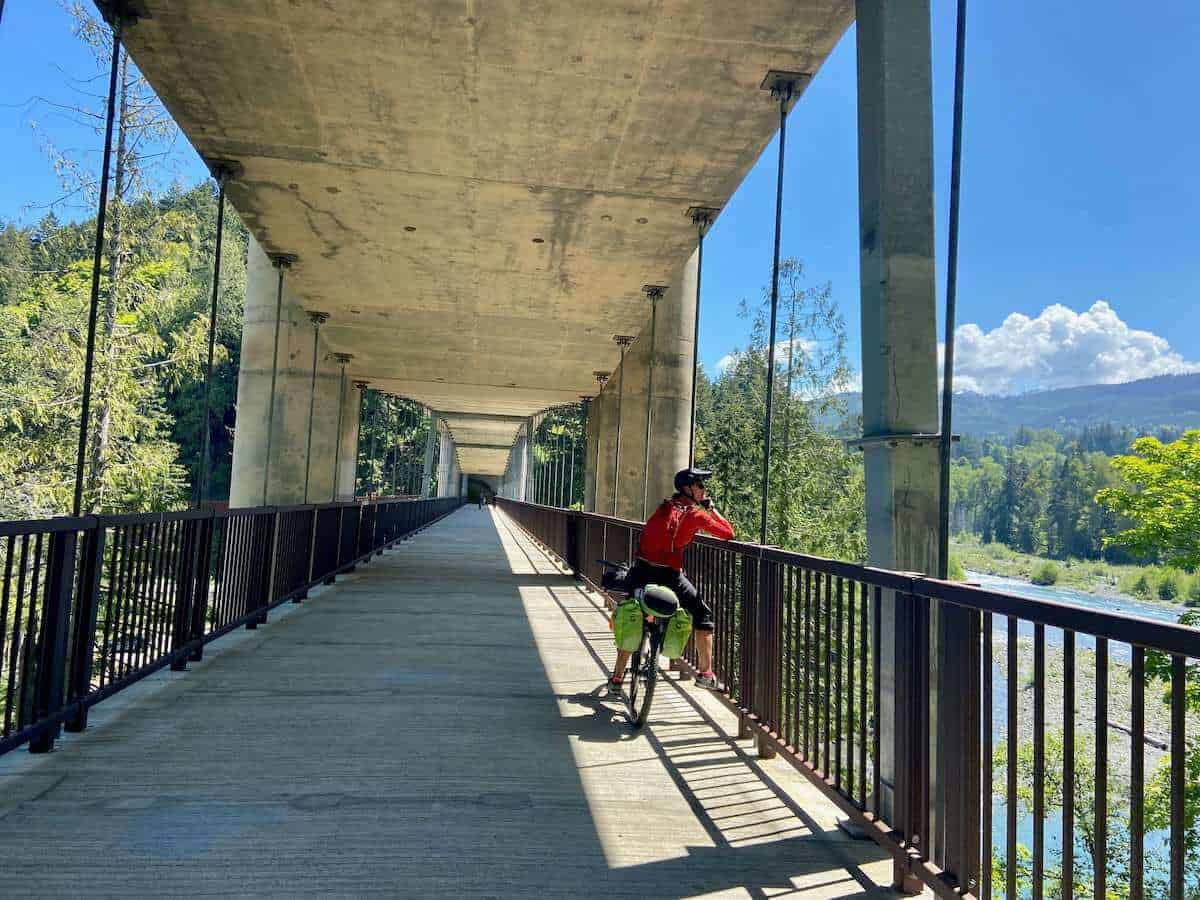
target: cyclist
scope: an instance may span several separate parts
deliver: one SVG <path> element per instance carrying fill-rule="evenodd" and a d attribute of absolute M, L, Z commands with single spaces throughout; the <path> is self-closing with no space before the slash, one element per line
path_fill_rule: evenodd
<path fill-rule="evenodd" d="M 702 687 L 715 690 L 720 687 L 712 671 L 712 657 L 714 622 L 711 608 L 701 599 L 696 588 L 682 571 L 684 550 L 698 533 L 704 532 L 718 539 L 727 540 L 734 536 L 733 526 L 716 510 L 706 492 L 705 483 L 712 471 L 688 467 L 678 472 L 674 479 L 675 494 L 661 503 L 645 525 L 640 540 L 636 561 L 621 588 L 630 593 L 649 584 L 658 584 L 674 590 L 682 606 L 692 616 L 700 673 L 696 683 Z M 619 650 L 608 688 L 609 695 L 619 695 L 630 652 Z"/>

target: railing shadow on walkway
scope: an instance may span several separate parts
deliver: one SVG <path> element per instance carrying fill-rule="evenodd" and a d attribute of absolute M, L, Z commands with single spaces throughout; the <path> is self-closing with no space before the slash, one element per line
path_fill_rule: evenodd
<path fill-rule="evenodd" d="M 610 715 L 564 716 L 563 704 L 593 704 L 583 684 L 601 681 L 598 659 L 607 630 L 580 639 L 603 620 L 592 600 L 547 559 L 509 566 L 505 552 L 540 553 L 486 514 L 464 509 L 352 575 L 286 618 L 260 629 L 153 697 L 49 756 L 33 757 L 35 769 L 1 779 L 0 842 L 6 860 L 3 893 L 151 895 L 170 889 L 268 895 L 392 893 L 401 896 L 693 896 L 882 896 L 890 892 L 870 890 L 813 824 L 805 824 L 757 764 L 723 735 L 686 694 L 663 691 L 651 729 L 639 737 Z M 580 761 L 578 749 L 607 743 L 644 746 L 604 767 Z M 547 640 L 569 653 L 547 657 Z"/>
<path fill-rule="evenodd" d="M 712 846 L 688 846 L 686 857 L 650 863 L 656 881 L 665 876 L 685 885 L 696 871 L 719 870 L 722 875 L 695 886 L 699 893 L 741 888 L 753 896 L 896 896 L 895 891 L 878 885 L 858 865 L 863 858 L 890 866 L 890 857 L 870 843 L 853 846 L 839 829 L 822 827 L 758 760 L 678 681 L 663 679 L 671 689 L 657 694 L 649 725 L 642 731 L 631 730 L 627 709 L 602 695 L 603 683 L 588 691 L 556 695 L 560 701 L 592 710 L 592 716 L 566 719 L 568 734 L 585 743 L 639 742 L 651 752 L 640 759 L 660 763 L 704 830 Z M 533 572 L 553 582 L 545 587 L 578 639 L 582 649 L 596 663 L 598 680 L 611 670 L 614 654 L 606 609 L 595 593 L 579 583 L 499 514 L 498 526 L 506 530 Z M 634 866 L 619 872 L 636 884 L 640 867 Z"/>

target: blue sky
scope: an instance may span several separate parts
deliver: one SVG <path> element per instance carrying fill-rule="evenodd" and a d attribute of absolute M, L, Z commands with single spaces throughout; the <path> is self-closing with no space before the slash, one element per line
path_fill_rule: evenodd
<path fill-rule="evenodd" d="M 1200 43 L 1200 5 L 1188 0 L 1156 0 L 1153 15 L 1118 0 L 1096 0 L 1086 6 L 1015 0 L 1000 4 L 975 0 L 970 10 L 959 295 L 960 384 L 992 392 L 1116 380 L 1196 367 L 1200 360 L 1200 234 L 1193 220 L 1200 207 L 1200 118 L 1195 113 L 1193 60 Z M 814 280 L 830 281 L 849 328 L 851 363 L 859 360 L 855 56 L 852 30 L 834 52 L 788 120 L 783 251 L 803 260 Z M 64 146 L 93 147 L 97 139 L 28 98 L 71 99 L 66 77 L 87 78 L 95 68 L 69 31 L 65 15 L 49 0 L 8 0 L 0 30 L 0 155 L 0 218 L 33 221 L 42 213 L 22 207 L 58 198 L 59 186 L 29 122 L 36 119 Z M 701 357 L 709 369 L 745 339 L 747 325 L 735 315 L 740 298 L 755 298 L 769 278 L 776 152 L 773 142 L 729 204 L 706 242 Z M 953 54 L 953 1 L 933 0 L 939 277 L 944 269 Z M 205 174 L 194 153 L 185 148 L 179 154 L 178 175 L 189 184 Z"/>

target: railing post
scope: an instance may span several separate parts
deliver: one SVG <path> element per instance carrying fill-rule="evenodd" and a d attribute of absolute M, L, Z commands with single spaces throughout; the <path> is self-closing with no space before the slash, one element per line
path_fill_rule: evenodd
<path fill-rule="evenodd" d="M 774 733 L 781 734 L 783 729 L 777 721 L 779 682 L 778 659 L 778 638 L 781 627 L 776 580 L 779 568 L 764 556 L 759 560 L 758 597 L 758 614 L 755 618 L 758 629 L 755 650 L 758 688 L 755 704 L 760 723 Z M 760 733 L 758 741 L 758 754 L 760 758 L 769 759 L 777 756 L 774 747 Z"/>
<path fill-rule="evenodd" d="M 269 608 L 272 602 L 275 561 L 277 550 L 276 543 L 278 531 L 278 513 L 273 510 L 269 513 L 259 515 L 263 521 L 255 523 L 256 531 L 266 531 L 265 536 L 261 536 L 260 543 L 265 549 L 262 560 L 262 567 L 258 574 L 255 595 L 261 597 L 260 612 L 255 624 L 267 624 Z"/>
<path fill-rule="evenodd" d="M 981 618 L 978 611 L 940 601 L 938 613 L 939 669 L 937 707 L 936 771 L 938 787 L 934 826 L 936 831 L 933 850 L 940 865 L 961 889 L 977 892 L 980 874 L 981 814 L 981 724 L 980 720 Z"/>
<path fill-rule="evenodd" d="M 895 675 L 894 694 L 895 726 L 894 730 L 895 778 L 893 786 L 893 823 L 910 855 L 924 855 L 929 841 L 928 827 L 929 769 L 929 600 L 913 593 L 897 591 L 895 595 Z M 905 893 L 920 892 L 920 882 L 903 863 L 897 862 L 894 874 L 894 888 Z"/>
<path fill-rule="evenodd" d="M 92 669 L 94 658 L 94 640 L 98 616 L 101 574 L 103 565 L 105 530 L 102 521 L 93 519 L 94 526 L 84 532 L 83 558 L 75 613 L 76 621 L 70 656 L 70 672 L 67 697 L 69 701 L 81 701 L 90 690 Z M 87 727 L 88 709 L 81 706 L 63 726 L 68 733 L 82 732 Z"/>
<path fill-rule="evenodd" d="M 206 620 L 210 588 L 212 557 L 212 545 L 215 533 L 216 515 L 210 510 L 207 515 L 198 521 L 197 531 L 198 543 L 196 558 L 196 570 L 192 597 L 191 612 L 190 640 L 196 642 L 196 646 L 188 658 L 190 662 L 200 662 L 203 658 L 203 638 L 206 632 Z"/>
<path fill-rule="evenodd" d="M 201 523 L 197 520 L 185 520 L 182 525 L 183 531 L 180 551 L 183 557 L 181 570 L 175 593 L 175 606 L 173 619 L 171 648 L 173 652 L 180 650 L 190 640 L 189 627 L 192 617 L 192 605 L 196 587 L 196 576 L 197 534 Z M 171 671 L 186 671 L 187 657 L 181 655 L 172 660 L 170 667 Z"/>
<path fill-rule="evenodd" d="M 58 531 L 51 536 L 47 578 L 38 650 L 38 666 L 34 688 L 32 721 L 36 722 L 58 713 L 62 707 L 67 662 L 68 628 L 74 583 L 78 531 Z M 30 741 L 29 750 L 32 754 L 50 752 L 61 727 L 56 723 L 42 728 Z"/>
<path fill-rule="evenodd" d="M 335 573 L 342 563 L 341 538 L 343 523 L 343 517 L 344 508 L 339 506 L 336 510 L 337 518 L 337 524 L 336 535 L 334 539 L 335 552 L 334 556 L 335 562 L 333 570 L 323 581 L 323 585 L 331 585 L 335 583 L 336 578 Z"/>
<path fill-rule="evenodd" d="M 755 636 L 752 617 L 754 590 L 754 576 L 758 559 L 747 555 L 741 555 L 739 619 L 740 631 L 743 639 L 738 664 L 739 680 L 736 699 L 738 706 L 744 709 L 751 709 L 753 701 L 753 658 L 755 650 L 754 644 Z"/>
<path fill-rule="evenodd" d="M 303 589 L 296 593 L 291 602 L 298 604 L 308 597 L 308 587 L 313 581 L 314 552 L 318 513 L 315 506 L 309 510 L 310 516 L 310 524 L 306 544 L 306 555 L 304 583 Z"/>
<path fill-rule="evenodd" d="M 566 562 L 576 580 L 583 580 L 583 536 L 586 532 L 582 518 L 569 513 L 566 516 Z"/>

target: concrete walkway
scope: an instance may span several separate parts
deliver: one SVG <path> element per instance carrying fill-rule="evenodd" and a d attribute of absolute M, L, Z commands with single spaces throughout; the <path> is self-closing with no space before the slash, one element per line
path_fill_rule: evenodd
<path fill-rule="evenodd" d="M 612 645 L 597 596 L 581 589 L 500 514 L 467 507 L 254 632 L 241 632 L 184 675 L 165 673 L 95 709 L 94 726 L 46 758 L 17 751 L 0 761 L 0 896 L 206 895 L 473 897 L 846 897 L 889 896 L 890 864 L 871 843 L 849 841 L 836 830 L 834 809 L 781 760 L 757 761 L 751 741 L 735 741 L 736 722 L 712 697 L 684 682 L 660 687 L 648 730 L 632 733 L 620 705 L 597 697 Z"/>

